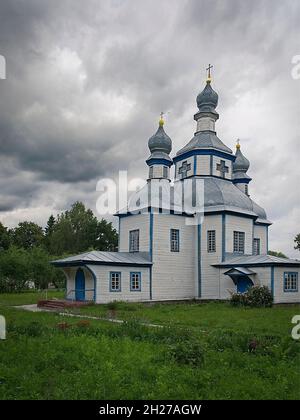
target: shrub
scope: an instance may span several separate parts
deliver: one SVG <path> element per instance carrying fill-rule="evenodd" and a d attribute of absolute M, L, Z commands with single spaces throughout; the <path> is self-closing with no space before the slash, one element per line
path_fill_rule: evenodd
<path fill-rule="evenodd" d="M 273 297 L 271 292 L 268 287 L 264 286 L 257 286 L 250 288 L 246 293 L 246 302 L 247 306 L 254 307 L 272 307 L 273 301 Z"/>
<path fill-rule="evenodd" d="M 273 297 L 271 292 L 268 287 L 264 286 L 254 286 L 250 288 L 249 287 L 248 291 L 242 294 L 240 293 L 232 293 L 230 302 L 232 306 L 238 306 L 261 307 L 272 307 L 273 301 Z"/>
<path fill-rule="evenodd" d="M 179 364 L 198 366 L 198 367 L 202 365 L 204 361 L 204 353 L 202 348 L 200 344 L 197 340 L 189 340 L 187 341 L 182 341 L 173 345 L 169 347 L 169 354 L 171 358 Z"/>
<path fill-rule="evenodd" d="M 107 304 L 107 308 L 111 311 L 116 311 L 118 308 L 118 303 L 115 299 L 114 301 L 112 301 Z"/>

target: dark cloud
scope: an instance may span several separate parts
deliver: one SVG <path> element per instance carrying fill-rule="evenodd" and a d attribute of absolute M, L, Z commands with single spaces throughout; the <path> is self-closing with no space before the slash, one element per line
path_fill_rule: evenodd
<path fill-rule="evenodd" d="M 291 79 L 291 57 L 299 53 L 298 36 L 300 5 L 298 1 L 180 0 L 127 0 L 90 0 L 85 2 L 73 0 L 26 1 L 2 0 L 0 20 L 0 53 L 7 58 L 7 80 L 0 80 L 0 209 L 4 222 L 15 225 L 23 216 L 44 223 L 50 213 L 62 210 L 79 198 L 94 208 L 97 196 L 95 189 L 97 179 L 104 176 L 115 177 L 119 169 L 129 169 L 131 176 L 146 176 L 147 141 L 156 129 L 158 113 L 162 110 L 170 110 L 166 129 L 173 140 L 174 153 L 191 139 L 195 128 L 193 118 L 196 94 L 203 88 L 204 68 L 211 61 L 214 65 L 214 86 L 220 95 L 218 133 L 222 140 L 232 148 L 237 137 L 241 137 L 243 149 L 251 161 L 251 194 L 256 201 L 266 207 L 269 217 L 276 222 L 271 232 L 271 246 L 292 254 L 292 238 L 296 231 L 300 215 L 298 190 L 299 168 L 299 96 L 300 82 Z"/>

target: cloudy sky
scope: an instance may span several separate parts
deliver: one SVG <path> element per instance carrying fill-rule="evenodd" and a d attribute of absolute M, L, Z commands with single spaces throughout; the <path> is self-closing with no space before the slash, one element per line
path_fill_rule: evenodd
<path fill-rule="evenodd" d="M 76 199 L 95 209 L 97 180 L 103 177 L 116 177 L 119 169 L 128 169 L 130 176 L 146 177 L 147 140 L 156 130 L 160 110 L 169 110 L 165 131 L 172 137 L 174 153 L 191 139 L 195 130 L 193 115 L 196 111 L 195 98 L 204 85 L 206 65 L 214 63 L 214 88 L 218 91 L 220 120 L 217 124 L 218 136 L 233 149 L 237 138 L 241 139 L 242 150 L 252 163 L 249 172 L 253 179 L 250 188 L 251 198 L 267 209 L 268 217 L 274 222 L 270 234 L 270 248 L 283 251 L 291 256 L 300 256 L 293 248 L 293 237 L 299 232 L 300 208 L 299 198 L 300 164 L 299 140 L 300 134 L 300 80 L 292 77 L 292 58 L 300 53 L 299 23 L 300 19 L 300 1 L 192 0 L 0 0 L 0 54 L 6 58 L 7 78 L 0 81 L 0 221 L 10 227 L 22 220 L 33 220 L 44 225 L 49 215 L 67 209 Z"/>

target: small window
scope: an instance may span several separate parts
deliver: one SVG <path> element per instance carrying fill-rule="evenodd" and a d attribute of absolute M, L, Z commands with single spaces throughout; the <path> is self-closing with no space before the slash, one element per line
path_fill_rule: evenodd
<path fill-rule="evenodd" d="M 152 179 L 153 177 L 153 173 L 154 169 L 152 165 L 149 170 L 149 178 Z"/>
<path fill-rule="evenodd" d="M 170 246 L 171 252 L 179 252 L 179 230 L 175 229 L 171 229 L 170 236 Z"/>
<path fill-rule="evenodd" d="M 248 196 L 249 195 L 248 184 L 245 184 L 245 194 Z"/>
<path fill-rule="evenodd" d="M 168 167 L 167 166 L 163 166 L 163 178 L 168 178 Z"/>
<path fill-rule="evenodd" d="M 133 230 L 129 232 L 129 252 L 139 252 L 139 230 Z"/>
<path fill-rule="evenodd" d="M 258 238 L 254 238 L 253 243 L 253 255 L 260 255 L 260 239 Z"/>
<path fill-rule="evenodd" d="M 233 252 L 236 253 L 244 254 L 245 250 L 245 233 L 243 232 L 234 231 L 233 244 Z"/>
<path fill-rule="evenodd" d="M 130 291 L 141 291 L 141 273 L 139 272 L 131 272 L 130 275 Z"/>
<path fill-rule="evenodd" d="M 209 230 L 207 233 L 207 250 L 209 253 L 212 252 L 216 252 L 216 231 L 214 230 Z"/>
<path fill-rule="evenodd" d="M 113 292 L 120 292 L 121 290 L 121 273 L 119 272 L 110 272 L 110 291 Z"/>
<path fill-rule="evenodd" d="M 296 272 L 285 272 L 284 275 L 284 292 L 297 292 L 298 290 L 298 273 Z"/>

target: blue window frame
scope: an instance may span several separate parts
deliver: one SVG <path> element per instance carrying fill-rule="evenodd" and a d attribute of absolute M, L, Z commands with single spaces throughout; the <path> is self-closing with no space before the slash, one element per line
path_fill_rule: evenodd
<path fill-rule="evenodd" d="M 135 230 L 133 230 L 129 231 L 129 252 L 139 252 L 139 230 L 137 229 Z"/>
<path fill-rule="evenodd" d="M 139 272 L 131 272 L 130 275 L 130 291 L 141 291 L 141 273 Z"/>
<path fill-rule="evenodd" d="M 121 292 L 121 272 L 110 272 L 110 292 Z"/>
<path fill-rule="evenodd" d="M 179 252 L 180 248 L 179 243 L 179 230 L 177 229 L 171 229 L 170 232 L 170 248 L 171 252 Z"/>
<path fill-rule="evenodd" d="M 298 272 L 284 272 L 284 292 L 298 292 Z"/>

